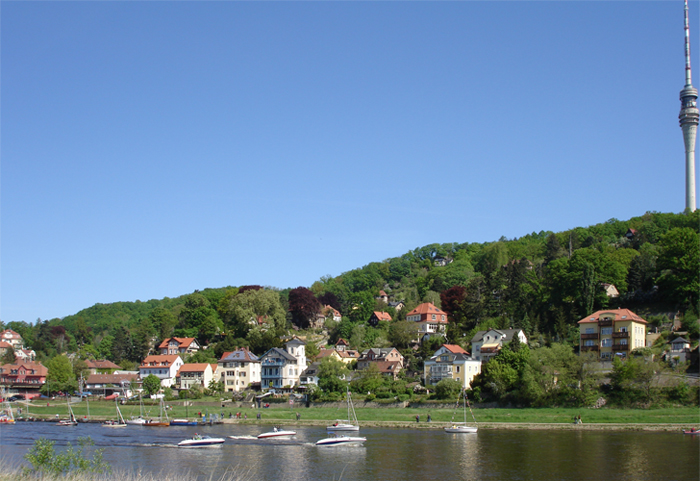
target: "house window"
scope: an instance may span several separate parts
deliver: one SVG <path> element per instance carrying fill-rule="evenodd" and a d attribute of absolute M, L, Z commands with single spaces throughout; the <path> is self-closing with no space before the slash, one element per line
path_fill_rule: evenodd
<path fill-rule="evenodd" d="M 628 345 L 628 339 L 621 339 L 620 341 L 620 345 Z"/>
<path fill-rule="evenodd" d="M 601 347 L 611 347 L 612 345 L 612 339 L 610 338 L 605 338 L 607 339 L 602 339 L 601 343 Z"/>
<path fill-rule="evenodd" d="M 436 320 L 436 316 L 434 313 L 432 316 L 432 320 Z"/>
<path fill-rule="evenodd" d="M 595 333 L 595 329 L 593 328 L 586 328 L 585 331 L 586 334 L 591 334 Z"/>
<path fill-rule="evenodd" d="M 584 346 L 594 346 L 595 344 L 596 343 L 592 340 L 585 340 L 584 342 Z"/>
<path fill-rule="evenodd" d="M 603 327 L 605 328 L 601 328 L 601 335 L 612 335 L 612 327 Z"/>
<path fill-rule="evenodd" d="M 619 332 L 628 332 L 628 328 L 625 326 L 621 327 L 620 326 Z"/>

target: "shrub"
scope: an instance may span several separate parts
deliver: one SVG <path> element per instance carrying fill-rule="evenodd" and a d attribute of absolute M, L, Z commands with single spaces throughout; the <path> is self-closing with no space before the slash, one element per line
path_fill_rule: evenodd
<path fill-rule="evenodd" d="M 79 448 L 75 449 L 69 442 L 65 453 L 56 453 L 54 449 L 55 441 L 40 438 L 34 441 L 34 445 L 24 457 L 33 465 L 31 469 L 25 468 L 25 474 L 36 474 L 42 477 L 64 475 L 70 472 L 81 473 L 108 473 L 112 470 L 103 459 L 103 449 L 98 449 L 94 451 L 92 459 L 86 458 L 84 454 L 85 447 L 95 445 L 90 437 L 78 437 Z"/>

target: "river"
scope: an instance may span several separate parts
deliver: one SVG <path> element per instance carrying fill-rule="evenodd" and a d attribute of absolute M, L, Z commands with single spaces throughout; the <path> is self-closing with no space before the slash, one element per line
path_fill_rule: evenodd
<path fill-rule="evenodd" d="M 42 437 L 56 441 L 56 446 L 76 445 L 79 436 L 90 436 L 97 447 L 103 448 L 106 461 L 116 470 L 136 470 L 162 474 L 188 472 L 199 480 L 216 479 L 229 468 L 245 474 L 241 479 L 292 481 L 369 480 L 540 480 L 695 481 L 699 480 L 700 437 L 666 432 L 610 431 L 482 430 L 477 434 L 448 434 L 439 429 L 403 429 L 363 428 L 360 434 L 368 439 L 363 447 L 316 447 L 313 443 L 327 435 L 323 427 L 299 427 L 294 441 L 257 441 L 257 434 L 270 430 L 272 426 L 226 425 L 163 428 L 130 426 L 118 429 L 105 428 L 97 424 L 84 424 L 74 427 L 60 427 L 48 422 L 21 422 L 14 425 L 0 425 L 0 457 L 10 465 L 27 464 L 23 457 L 36 439 Z M 176 443 L 196 433 L 226 438 L 226 443 L 219 448 L 195 449 L 176 448 Z"/>

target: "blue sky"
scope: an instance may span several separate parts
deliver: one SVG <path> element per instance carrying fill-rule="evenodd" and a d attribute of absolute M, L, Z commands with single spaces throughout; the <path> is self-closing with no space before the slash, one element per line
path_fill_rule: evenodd
<path fill-rule="evenodd" d="M 175 297 L 201 288 L 253 284 L 295 288 L 432 243 L 493 241 L 545 230 L 557 231 L 640 215 L 647 211 L 680 212 L 684 207 L 684 156 L 678 95 L 684 83 L 683 1 L 580 2 L 1 2 L 1 321 L 33 320 L 67 316 L 94 304 Z M 691 48 L 696 88 L 700 82 L 700 1 L 690 1 Z"/>

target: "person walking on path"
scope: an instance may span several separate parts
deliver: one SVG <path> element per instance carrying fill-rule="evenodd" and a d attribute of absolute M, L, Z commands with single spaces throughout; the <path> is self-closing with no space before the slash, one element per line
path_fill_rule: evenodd
<path fill-rule="evenodd" d="M 417 414 L 416 417 L 416 422 L 419 423 L 420 419 L 420 415 Z"/>

